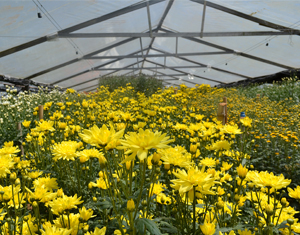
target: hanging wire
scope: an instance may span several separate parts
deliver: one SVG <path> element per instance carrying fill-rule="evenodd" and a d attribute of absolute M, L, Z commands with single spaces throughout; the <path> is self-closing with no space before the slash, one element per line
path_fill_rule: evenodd
<path fill-rule="evenodd" d="M 39 0 L 34 0 L 31 1 L 36 5 L 36 6 L 47 18 L 53 25 L 58 31 L 63 29 L 59 24 L 54 18 L 40 2 Z M 84 54 L 83 52 L 79 47 L 72 39 L 66 38 L 71 45 L 74 49 L 77 55 L 78 54 L 78 50 L 83 56 Z M 87 64 L 88 64 L 90 68 L 93 68 L 93 65 L 89 62 L 91 61 L 85 60 Z M 36 1 L 38 2 L 36 3 L 35 1 Z"/>
<path fill-rule="evenodd" d="M 254 50 L 259 47 L 263 45 L 270 44 L 269 42 L 279 36 L 278 35 L 274 36 L 270 36 L 266 37 L 263 41 L 257 43 L 247 49 L 241 52 L 243 53 L 247 53 Z M 230 61 L 231 61 L 237 58 L 237 56 L 235 55 L 229 58 L 219 62 L 214 65 L 214 66 L 218 66 L 224 64 L 224 62 L 226 66 Z M 292 31 L 293 29 L 297 30 L 294 28 L 300 25 L 300 20 L 296 22 L 289 26 L 288 27 L 292 29 L 279 29 L 277 30 L 281 30 Z M 292 35 L 290 35 L 289 38 L 289 43 L 292 47 L 293 45 L 292 38 Z"/>

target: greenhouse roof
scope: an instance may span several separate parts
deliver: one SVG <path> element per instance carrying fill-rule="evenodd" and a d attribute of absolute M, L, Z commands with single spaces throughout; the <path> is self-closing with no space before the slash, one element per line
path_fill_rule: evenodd
<path fill-rule="evenodd" d="M 154 75 L 163 80 L 165 85 L 176 86 L 184 82 L 188 87 L 200 84 L 220 85 L 272 74 L 280 71 L 298 69 L 300 64 L 300 19 L 299 15 L 300 1 L 251 0 L 247 1 L 237 0 L 150 0 L 146 1 L 128 0 L 96 0 L 74 1 L 32 0 L 21 1 L 1 0 L 0 5 L 0 73 L 27 80 L 72 88 L 79 91 L 94 91 L 98 84 L 98 78 L 113 75 L 138 74 L 140 73 Z"/>

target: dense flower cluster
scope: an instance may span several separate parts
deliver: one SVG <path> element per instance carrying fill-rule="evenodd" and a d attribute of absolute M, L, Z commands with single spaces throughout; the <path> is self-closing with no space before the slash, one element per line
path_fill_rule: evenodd
<path fill-rule="evenodd" d="M 293 130 L 280 133 L 273 125 L 277 123 L 280 128 L 286 127 L 286 123 L 280 121 L 280 117 L 266 118 L 262 106 L 270 111 L 272 107 L 265 105 L 266 99 L 245 103 L 242 110 L 250 116 L 239 120 L 240 108 L 233 107 L 236 97 L 243 99 L 236 90 L 227 91 L 203 85 L 190 89 L 183 85 L 176 92 L 171 88 L 159 91 L 150 97 L 140 93 L 133 95 L 132 87 L 128 86 L 111 92 L 104 86 L 97 93 L 83 96 L 70 89 L 59 98 L 55 95 L 47 95 L 43 103 L 44 115 L 43 119 L 38 118 L 38 104 L 27 107 L 32 113 L 22 116 L 23 134 L 18 136 L 19 142 L 4 142 L 0 149 L 0 232 L 6 234 L 37 234 L 50 235 L 54 234 L 73 235 L 80 234 L 93 235 L 116 234 L 203 234 L 207 235 L 220 234 L 273 234 L 279 231 L 283 234 L 300 233 L 300 225 L 296 215 L 299 211 L 289 205 L 300 200 L 300 189 L 296 182 L 277 172 L 262 170 L 257 166 L 263 162 L 260 151 L 274 145 L 274 156 L 297 153 L 298 136 Z M 228 122 L 225 126 L 215 118 L 215 101 L 220 101 L 224 94 L 230 97 L 228 107 L 229 112 Z M 276 106 L 283 116 L 287 112 L 284 108 Z M 267 127 L 261 130 L 268 134 L 259 134 L 258 129 L 263 125 Z M 278 140 L 284 138 L 284 144 Z"/>

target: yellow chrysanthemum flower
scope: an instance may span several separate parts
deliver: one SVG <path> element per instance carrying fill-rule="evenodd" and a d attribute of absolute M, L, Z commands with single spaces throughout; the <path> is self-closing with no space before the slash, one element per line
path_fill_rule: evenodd
<path fill-rule="evenodd" d="M 33 182 L 34 188 L 44 188 L 52 192 L 52 190 L 57 189 L 58 189 L 58 184 L 56 180 L 56 178 L 44 177 L 40 177 L 42 178 L 35 179 Z"/>
<path fill-rule="evenodd" d="M 282 174 L 279 176 L 275 176 L 273 172 L 270 173 L 266 171 L 265 172 L 249 171 L 246 177 L 246 178 L 248 181 L 252 181 L 257 187 L 268 187 L 273 188 L 278 190 L 279 189 L 287 187 L 291 182 L 291 180 L 285 179 L 283 175 Z"/>
<path fill-rule="evenodd" d="M 107 189 L 109 185 L 107 181 L 106 183 L 104 178 L 100 178 L 96 180 L 96 183 L 92 182 L 89 183 L 93 186 L 91 187 L 97 187 L 101 189 Z"/>
<path fill-rule="evenodd" d="M 166 137 L 166 134 L 160 134 L 162 133 L 157 131 L 154 133 L 148 129 L 147 130 L 139 129 L 139 133 L 133 132 L 132 131 L 129 135 L 125 135 L 126 140 L 120 140 L 120 141 L 123 146 L 121 146 L 117 149 L 129 149 L 124 153 L 127 154 L 132 154 L 122 162 L 132 161 L 136 155 L 141 161 L 147 158 L 148 152 L 151 148 L 160 149 L 168 148 L 168 144 L 174 141 L 168 137 Z"/>
<path fill-rule="evenodd" d="M 84 201 L 80 201 L 81 197 L 77 198 L 77 194 L 76 194 L 72 197 L 73 196 L 67 197 L 69 196 L 64 195 L 61 197 L 57 198 L 49 203 L 49 207 L 50 206 L 53 213 L 57 215 L 61 215 L 64 211 L 73 209 L 75 208 L 76 210 L 77 206 L 77 205 L 81 204 Z"/>
<path fill-rule="evenodd" d="M 233 165 L 234 164 L 230 164 L 227 162 L 222 162 L 222 164 L 221 171 L 224 172 L 230 169 Z"/>
<path fill-rule="evenodd" d="M 93 210 L 91 209 L 87 209 L 84 207 L 83 207 L 79 209 L 80 217 L 85 221 L 89 220 L 91 218 L 95 217 L 96 215 L 93 216 Z"/>
<path fill-rule="evenodd" d="M 298 199 L 299 201 L 300 197 L 300 187 L 298 184 L 297 188 L 294 189 L 294 190 L 288 187 L 287 189 L 289 193 L 289 195 L 291 198 Z"/>
<path fill-rule="evenodd" d="M 200 225 L 200 228 L 203 234 L 206 235 L 212 235 L 214 234 L 216 229 L 215 228 L 215 224 L 213 223 L 208 223 L 205 221 L 206 222 L 202 225 Z"/>
<path fill-rule="evenodd" d="M 178 170 L 177 172 L 173 172 L 173 174 L 178 178 L 170 181 L 174 184 L 170 186 L 179 191 L 180 194 L 184 193 L 189 192 L 189 198 L 193 200 L 194 187 L 203 194 L 212 194 L 214 193 L 210 191 L 211 186 L 215 184 L 215 178 L 213 178 L 211 174 L 205 172 L 205 167 L 204 167 L 200 170 L 196 167 L 191 167 L 187 172 L 184 170 Z"/>
<path fill-rule="evenodd" d="M 8 175 L 6 174 L 10 174 L 11 172 L 10 170 L 14 167 L 15 161 L 14 163 L 13 158 L 8 155 L 3 155 L 1 156 L 0 154 L 0 178 L 4 178 Z"/>
<path fill-rule="evenodd" d="M 165 149 L 159 149 L 158 151 L 161 155 L 162 156 L 161 159 L 166 166 L 168 164 L 181 167 L 188 169 L 192 164 L 191 159 L 192 155 L 189 153 L 187 151 L 184 147 L 180 146 L 174 146 L 176 147 L 172 147 Z"/>
<path fill-rule="evenodd" d="M 237 125 L 228 125 L 228 124 L 224 126 L 220 129 L 221 132 L 232 135 L 241 134 L 242 134 L 241 130 L 239 129 Z"/>
<path fill-rule="evenodd" d="M 251 127 L 252 125 L 252 119 L 251 119 L 248 117 L 243 117 L 245 118 L 241 119 L 240 120 L 243 125 L 243 126 L 247 127 Z"/>
<path fill-rule="evenodd" d="M 39 123 L 38 127 L 37 127 L 31 130 L 39 132 L 48 131 L 55 131 L 54 127 L 53 129 L 54 122 L 52 121 L 42 121 L 44 122 L 39 122 Z"/>
<path fill-rule="evenodd" d="M 238 230 L 239 235 L 253 235 L 256 233 L 253 233 L 249 230 L 246 229 L 242 231 L 240 230 Z"/>
<path fill-rule="evenodd" d="M 27 121 L 25 119 L 22 123 L 22 124 L 25 128 L 29 128 L 29 127 L 31 123 L 31 121 Z"/>
<path fill-rule="evenodd" d="M 217 141 L 210 146 L 207 147 L 207 149 L 212 150 L 229 150 L 231 146 L 232 143 L 231 143 L 226 140 L 220 140 L 222 141 Z"/>
<path fill-rule="evenodd" d="M 245 178 L 248 172 L 248 170 L 244 165 L 243 167 L 241 163 L 238 168 L 237 166 L 237 172 L 240 178 L 243 179 Z"/>
<path fill-rule="evenodd" d="M 125 128 L 116 133 L 112 123 L 110 123 L 110 131 L 105 124 L 100 129 L 95 125 L 91 128 L 88 130 L 86 129 L 82 131 L 84 132 L 79 134 L 79 135 L 83 140 L 85 142 L 98 147 L 104 147 L 110 143 L 112 141 L 120 139 L 123 136 Z"/>
<path fill-rule="evenodd" d="M 154 194 L 158 195 L 159 194 L 163 191 L 164 191 L 164 188 L 162 188 L 167 186 L 163 184 L 162 184 L 159 182 L 154 184 L 152 183 L 151 182 L 150 188 L 152 191 L 152 193 L 149 191 L 149 194 L 150 196 L 154 195 Z M 150 194 L 151 193 L 151 195 Z"/>
<path fill-rule="evenodd" d="M 60 143 L 53 146 L 52 148 L 53 160 L 56 161 L 60 159 L 67 160 L 67 161 L 71 160 L 74 161 L 77 156 L 77 149 L 80 148 L 82 143 L 74 141 L 64 141 Z"/>
<path fill-rule="evenodd" d="M 212 158 L 207 157 L 203 159 L 200 161 L 200 163 L 201 165 L 209 167 L 215 167 L 217 163 L 216 160 Z"/>
<path fill-rule="evenodd" d="M 70 235 L 72 231 L 72 229 L 70 229 L 60 228 L 53 225 L 47 226 L 46 227 L 44 223 L 43 226 L 43 230 L 40 230 L 42 235 Z M 26 224 L 25 222 L 24 224 Z"/>
<path fill-rule="evenodd" d="M 5 142 L 3 147 L 0 150 L 0 156 L 8 156 L 12 157 L 16 156 L 16 153 L 20 152 L 20 150 L 17 146 L 13 146 L 13 141 L 9 142 Z"/>

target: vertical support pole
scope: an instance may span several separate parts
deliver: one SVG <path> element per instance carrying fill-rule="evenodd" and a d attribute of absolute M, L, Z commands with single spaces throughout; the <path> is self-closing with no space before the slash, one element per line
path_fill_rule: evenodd
<path fill-rule="evenodd" d="M 141 53 L 144 60 L 145 58 L 144 59 L 143 49 L 142 40 L 140 36 L 140 41 Z"/>
<path fill-rule="evenodd" d="M 176 86 L 174 89 L 174 94 L 177 94 L 178 88 Z"/>
<path fill-rule="evenodd" d="M 223 125 L 227 124 L 226 123 L 226 112 L 225 114 L 227 103 L 219 103 L 218 105 L 217 116 L 217 120 L 222 122 Z"/>
<path fill-rule="evenodd" d="M 176 52 L 175 53 L 177 57 L 178 49 L 178 37 L 176 37 Z"/>
<path fill-rule="evenodd" d="M 38 110 L 39 116 L 39 120 L 43 119 L 43 105 L 39 105 L 38 107 L 39 109 Z"/>
<path fill-rule="evenodd" d="M 225 123 L 226 125 L 228 121 L 227 108 L 227 103 L 228 105 L 227 101 L 227 97 L 223 97 L 223 103 L 226 103 L 225 110 L 224 109 L 225 113 Z"/>
<path fill-rule="evenodd" d="M 256 97 L 256 102 L 260 101 L 260 94 L 257 94 Z"/>
<path fill-rule="evenodd" d="M 164 58 L 164 70 L 166 67 L 166 55 Z"/>
<path fill-rule="evenodd" d="M 22 136 L 22 133 L 21 122 L 18 122 L 17 125 L 17 129 L 19 132 L 20 136 Z M 24 155 L 24 149 L 22 143 L 23 140 L 21 138 L 20 142 L 21 141 L 20 147 L 19 145 L 21 151 L 21 155 Z"/>
<path fill-rule="evenodd" d="M 204 26 L 205 17 L 206 7 L 206 0 L 204 0 L 203 10 L 202 19 L 201 27 L 200 38 L 204 37 L 203 36 Z"/>
<path fill-rule="evenodd" d="M 153 38 L 152 30 L 151 21 L 150 10 L 149 1 L 147 0 L 147 9 L 148 21 L 149 27 L 150 37 Z"/>

